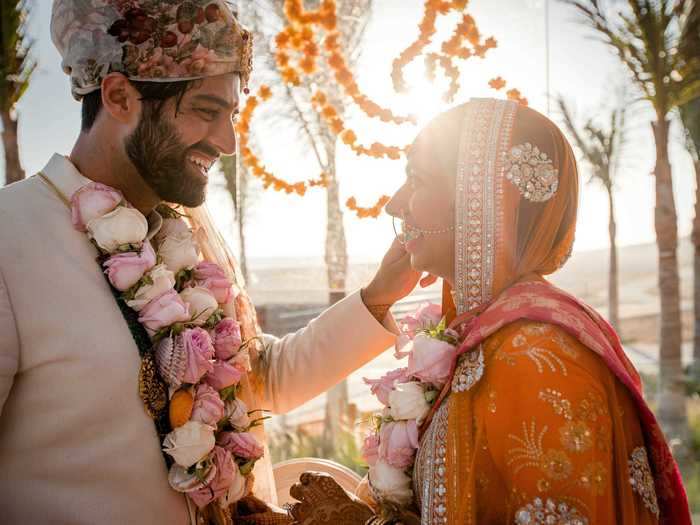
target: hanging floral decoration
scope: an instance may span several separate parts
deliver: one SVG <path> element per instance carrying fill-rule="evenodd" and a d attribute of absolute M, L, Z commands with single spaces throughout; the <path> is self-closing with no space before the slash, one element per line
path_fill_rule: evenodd
<path fill-rule="evenodd" d="M 275 37 L 275 63 L 283 83 L 292 88 L 300 86 L 305 79 L 318 71 L 319 60 L 323 59 L 343 92 L 367 117 L 394 125 L 416 124 L 416 117 L 409 115 L 398 115 L 375 102 L 360 89 L 345 57 L 338 25 L 336 0 L 321 0 L 316 10 L 305 10 L 302 0 L 285 0 L 283 10 L 288 23 Z M 396 92 L 405 92 L 409 89 L 404 76 L 405 67 L 424 54 L 425 76 L 432 81 L 436 79 L 438 67 L 449 81 L 443 100 L 448 103 L 453 101 L 460 88 L 458 60 L 467 60 L 474 57 L 485 58 L 488 51 L 498 46 L 494 37 L 483 38 L 473 17 L 465 12 L 468 0 L 425 0 L 423 17 L 418 26 L 419 32 L 417 39 L 404 49 L 392 64 L 392 83 Z M 303 196 L 310 187 L 327 187 L 329 174 L 322 173 L 315 179 L 291 183 L 277 177 L 269 171 L 251 149 L 249 142 L 250 124 L 255 110 L 272 96 L 269 86 L 261 86 L 256 95 L 248 98 L 237 127 L 242 161 L 252 174 L 262 180 L 263 187 Z M 360 143 L 356 132 L 345 124 L 340 112 L 321 86 L 315 89 L 311 102 L 331 133 L 357 154 L 379 159 L 399 160 L 408 148 L 374 142 L 366 146 Z M 437 18 L 455 11 L 462 14 L 449 39 L 441 43 L 437 51 L 425 52 L 436 33 Z M 346 206 L 360 218 L 377 217 L 390 198 L 383 194 L 372 207 L 361 207 L 354 196 L 346 200 Z M 527 101 L 516 88 L 506 91 L 507 98 L 527 106 Z M 498 77 L 488 83 L 497 92 L 505 88 L 506 81 Z"/>
<path fill-rule="evenodd" d="M 507 98 L 516 102 L 521 105 L 528 106 L 528 102 L 527 98 L 523 97 L 520 91 L 515 88 L 510 88 L 506 93 Z M 489 81 L 489 86 L 493 89 L 497 91 L 501 91 L 506 87 L 507 83 L 503 78 L 499 76 Z"/>
<path fill-rule="evenodd" d="M 380 214 L 384 207 L 389 201 L 390 197 L 386 195 L 382 195 L 373 206 L 365 208 L 357 205 L 356 197 L 350 197 L 346 202 L 347 208 L 356 213 L 359 218 L 377 218 Z"/>

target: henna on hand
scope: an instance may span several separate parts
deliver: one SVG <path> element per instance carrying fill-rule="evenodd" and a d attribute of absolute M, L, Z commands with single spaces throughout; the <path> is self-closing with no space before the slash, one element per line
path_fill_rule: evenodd
<path fill-rule="evenodd" d="M 300 476 L 300 481 L 292 486 L 290 490 L 290 495 L 299 502 L 290 506 L 290 513 L 294 520 L 294 525 L 363 525 L 374 516 L 370 507 L 344 490 L 330 475 L 318 472 L 305 472 Z"/>

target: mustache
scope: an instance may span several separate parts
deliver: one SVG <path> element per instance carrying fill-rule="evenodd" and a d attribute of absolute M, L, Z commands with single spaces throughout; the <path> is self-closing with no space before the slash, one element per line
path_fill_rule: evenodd
<path fill-rule="evenodd" d="M 197 151 L 209 157 L 218 158 L 219 154 L 218 150 L 209 144 L 205 142 L 200 142 L 193 145 L 188 148 L 189 151 Z"/>

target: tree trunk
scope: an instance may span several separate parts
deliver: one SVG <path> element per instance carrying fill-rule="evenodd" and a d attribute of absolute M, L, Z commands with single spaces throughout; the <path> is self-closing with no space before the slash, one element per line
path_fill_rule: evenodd
<path fill-rule="evenodd" d="M 612 187 L 607 187 L 609 206 L 609 235 L 610 251 L 608 292 L 609 306 L 609 320 L 613 327 L 617 330 L 619 329 L 619 295 L 618 272 L 618 258 L 616 243 L 616 223 L 614 213 L 614 200 Z"/>
<path fill-rule="evenodd" d="M 693 295 L 694 299 L 694 335 L 693 358 L 691 369 L 691 378 L 695 384 L 700 384 L 700 158 L 694 162 L 696 184 L 695 199 L 695 215 L 693 220 L 693 224 L 691 238 L 694 248 L 694 291 Z"/>
<path fill-rule="evenodd" d="M 674 445 L 674 452 L 684 458 L 688 449 L 688 430 L 686 409 L 685 386 L 681 358 L 681 322 L 678 263 L 677 256 L 677 217 L 674 199 L 670 164 L 668 157 L 668 136 L 669 122 L 661 115 L 656 122 L 652 123 L 656 146 L 655 185 L 656 189 L 655 214 L 655 226 L 659 256 L 659 261 L 660 323 L 660 366 L 658 400 L 658 417 L 668 440 Z"/>
<path fill-rule="evenodd" d="M 329 180 L 326 190 L 327 198 L 327 224 L 325 254 L 329 294 L 329 304 L 331 305 L 343 298 L 346 292 L 347 260 L 347 251 L 342 212 L 339 196 L 339 185 L 336 177 L 335 158 L 335 143 L 330 142 L 326 148 L 328 163 L 326 170 Z M 327 395 L 324 432 L 324 453 L 328 456 L 332 455 L 334 447 L 346 421 L 349 403 L 347 381 L 344 380 L 328 391 Z"/>
<path fill-rule="evenodd" d="M 10 111 L 0 110 L 0 116 L 3 126 L 2 136 L 5 158 L 5 173 L 6 177 L 5 184 L 9 184 L 24 179 L 25 173 L 20 164 L 17 131 L 17 120 L 11 115 Z"/>
<path fill-rule="evenodd" d="M 239 262 L 245 282 L 249 284 L 249 277 L 247 261 L 246 246 L 245 227 L 247 223 L 248 213 L 248 185 L 249 181 L 247 168 L 239 164 L 238 167 L 240 175 L 238 178 L 238 218 L 239 248 L 240 258 Z"/>
<path fill-rule="evenodd" d="M 249 279 L 246 253 L 245 230 L 247 215 L 247 189 L 248 181 L 246 168 L 233 157 L 223 157 L 221 160 L 221 168 L 225 181 L 227 190 L 231 197 L 235 213 L 235 218 L 237 225 L 239 237 L 239 263 L 245 282 L 248 283 Z"/>

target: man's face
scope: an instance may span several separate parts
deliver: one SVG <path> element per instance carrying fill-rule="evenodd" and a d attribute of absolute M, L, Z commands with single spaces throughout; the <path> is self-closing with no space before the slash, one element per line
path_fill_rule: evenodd
<path fill-rule="evenodd" d="M 156 113 L 156 103 L 144 101 L 139 123 L 134 131 L 125 140 L 125 148 L 127 155 L 143 179 L 163 201 L 194 207 L 201 205 L 205 201 L 208 172 L 220 155 L 231 155 L 235 153 L 234 117 L 238 112 L 238 87 L 239 79 L 237 74 L 229 74 L 204 79 L 196 82 L 183 96 L 179 104 L 174 97 L 166 101 L 160 112 Z"/>

